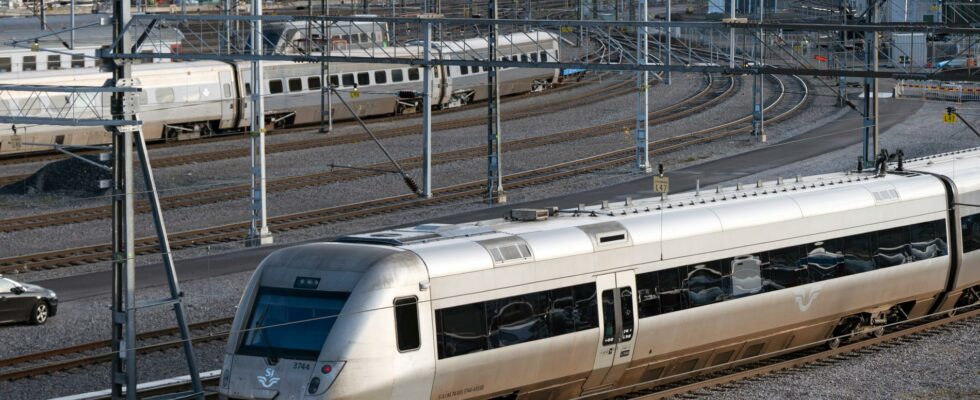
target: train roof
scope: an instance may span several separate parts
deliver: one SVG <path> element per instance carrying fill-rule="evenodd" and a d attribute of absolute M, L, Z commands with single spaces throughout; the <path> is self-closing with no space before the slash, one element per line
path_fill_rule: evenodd
<path fill-rule="evenodd" d="M 743 186 L 673 194 L 666 199 L 648 198 L 562 210 L 536 210 L 540 220 L 495 219 L 459 224 L 431 224 L 339 237 L 340 242 L 394 246 L 415 252 L 424 259 L 432 277 L 444 276 L 530 261 L 540 261 L 626 246 L 660 242 L 711 233 L 871 207 L 901 200 L 913 200 L 945 195 L 942 183 L 927 174 L 907 171 L 919 170 L 940 174 L 955 172 L 980 184 L 980 148 L 911 161 L 905 165 L 906 172 L 892 172 L 880 177 L 870 173 L 845 172 L 765 182 Z"/>
<path fill-rule="evenodd" d="M 504 47 L 512 45 L 517 45 L 537 43 L 544 40 L 553 40 L 558 39 L 556 35 L 552 33 L 543 31 L 532 31 L 530 32 L 521 32 L 499 35 L 497 42 L 499 46 Z M 452 52 L 463 52 L 487 48 L 488 40 L 485 36 L 467 39 L 442 42 L 442 46 L 444 50 Z"/>

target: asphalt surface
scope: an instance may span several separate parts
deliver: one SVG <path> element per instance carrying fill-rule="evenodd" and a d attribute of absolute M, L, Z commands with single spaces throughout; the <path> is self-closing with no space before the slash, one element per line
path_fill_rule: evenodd
<path fill-rule="evenodd" d="M 673 171 L 667 171 L 670 181 L 671 191 L 676 193 L 694 190 L 697 181 L 704 188 L 814 157 L 861 142 L 861 120 L 856 113 L 846 113 L 842 118 L 783 142 L 736 155 Z M 447 216 L 427 221 L 420 221 L 411 225 L 433 222 L 442 223 L 459 223 L 498 218 L 511 208 L 542 207 L 555 206 L 569 209 L 580 204 L 597 204 L 603 200 L 624 201 L 626 197 L 638 198 L 653 197 L 651 177 L 646 177 L 632 181 L 564 196 L 523 203 L 509 204 Z M 177 274 L 181 281 L 189 281 L 254 269 L 266 255 L 280 248 L 298 244 L 292 243 L 286 245 L 276 245 L 177 261 Z M 41 281 L 33 283 L 55 290 L 61 302 L 111 294 L 112 274 L 107 271 Z M 887 111 L 881 118 L 881 133 L 903 121 L 921 107 L 921 102 L 895 101 L 888 104 Z M 137 286 L 141 288 L 166 284 L 165 276 L 161 265 L 148 265 L 137 268 Z M 841 171 L 854 166 L 842 165 Z M 333 238 L 324 238 L 318 241 L 328 241 Z"/>

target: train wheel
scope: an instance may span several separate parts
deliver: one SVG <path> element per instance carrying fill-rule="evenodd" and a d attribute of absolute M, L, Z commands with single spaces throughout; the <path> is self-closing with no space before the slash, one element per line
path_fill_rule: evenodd
<path fill-rule="evenodd" d="M 871 331 L 871 335 L 876 338 L 879 338 L 885 335 L 885 331 L 884 327 L 877 327 Z"/>
<path fill-rule="evenodd" d="M 829 349 L 834 350 L 832 349 L 837 349 L 842 343 L 842 341 L 840 337 L 835 337 L 825 342 L 825 346 Z"/>

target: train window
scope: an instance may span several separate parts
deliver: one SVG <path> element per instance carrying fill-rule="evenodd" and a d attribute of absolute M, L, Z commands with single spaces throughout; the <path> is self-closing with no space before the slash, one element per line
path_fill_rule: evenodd
<path fill-rule="evenodd" d="M 486 302 L 488 333 L 490 348 L 498 348 L 546 338 L 549 336 L 549 327 L 546 320 L 546 312 L 549 302 L 549 291 L 500 299 Z"/>
<path fill-rule="evenodd" d="M 370 74 L 367 72 L 362 72 L 357 74 L 357 82 L 359 86 L 365 86 L 370 85 Z"/>
<path fill-rule="evenodd" d="M 520 56 L 520 60 L 523 62 L 528 62 L 528 55 L 524 54 L 521 54 Z"/>
<path fill-rule="evenodd" d="M 375 84 L 386 84 L 387 82 L 387 71 L 382 70 L 380 71 L 375 71 L 374 74 L 374 78 Z"/>
<path fill-rule="evenodd" d="M 395 299 L 394 304 L 397 346 L 399 351 L 408 351 L 420 349 L 420 337 L 418 313 L 417 298 L 413 296 L 411 297 Z"/>
<path fill-rule="evenodd" d="M 71 58 L 71 68 L 84 68 L 85 66 L 85 59 L 83 54 L 74 54 Z"/>
<path fill-rule="evenodd" d="M 870 271 L 874 269 L 871 254 L 871 242 L 872 234 L 866 233 L 864 234 L 854 235 L 842 238 L 840 240 L 841 251 L 843 256 L 842 263 L 838 271 L 838 276 L 845 276 Z"/>
<path fill-rule="evenodd" d="M 392 80 L 394 82 L 402 82 L 404 79 L 404 75 L 403 70 L 399 69 L 393 69 L 395 70 L 391 70 Z"/>
<path fill-rule="evenodd" d="M 728 276 L 728 287 L 726 290 L 731 298 L 737 298 L 757 294 L 763 292 L 763 285 L 762 270 L 763 264 L 761 254 L 749 254 L 720 261 L 724 264 L 730 265 L 731 272 Z M 723 264 L 722 269 L 726 268 Z"/>
<path fill-rule="evenodd" d="M 538 62 L 539 60 L 538 53 L 531 53 L 530 56 L 530 60 L 533 62 Z"/>
<path fill-rule="evenodd" d="M 264 287 L 259 289 L 251 314 L 248 319 L 246 334 L 240 348 L 241 353 L 252 355 L 276 355 L 304 360 L 316 360 L 328 336 L 348 297 L 349 293 L 271 288 Z"/>
<path fill-rule="evenodd" d="M 963 244 L 963 252 L 970 252 L 980 250 L 980 214 L 974 214 L 961 217 Z"/>
<path fill-rule="evenodd" d="M 36 60 L 36 56 L 24 56 L 22 62 L 22 71 L 33 71 L 37 70 Z"/>
<path fill-rule="evenodd" d="M 420 79 L 419 68 L 415 67 L 417 68 L 409 68 L 408 72 L 408 76 L 410 81 L 417 81 Z"/>
<path fill-rule="evenodd" d="M 946 232 L 945 220 L 938 220 L 936 221 L 926 222 L 913 225 L 910 228 L 910 242 L 909 251 L 914 260 L 920 260 L 943 256 L 947 255 Z"/>
<path fill-rule="evenodd" d="M 321 78 L 318 76 L 307 77 L 307 85 L 310 90 L 316 90 L 321 89 Z"/>
<path fill-rule="evenodd" d="M 460 73 L 461 75 L 465 75 L 469 74 L 469 67 L 467 66 L 460 66 Z"/>
<path fill-rule="evenodd" d="M 811 282 L 817 282 L 838 277 L 838 270 L 843 263 L 843 254 L 841 241 L 838 239 L 828 239 L 821 241 L 815 242 L 807 246 L 806 262 L 809 278 Z"/>
<path fill-rule="evenodd" d="M 250 83 L 244 83 L 245 94 L 247 95 L 251 95 L 251 87 Z"/>
<path fill-rule="evenodd" d="M 660 300 L 657 294 L 658 287 L 657 272 L 647 272 L 649 273 L 637 274 L 636 277 L 637 297 L 639 317 L 642 318 L 658 315 L 660 312 Z"/>
<path fill-rule="evenodd" d="M 594 283 L 587 283 L 578 285 L 573 287 L 576 311 L 575 330 L 579 331 L 591 329 L 598 327 L 598 312 L 596 294 L 596 287 Z"/>
<path fill-rule="evenodd" d="M 160 104 L 163 103 L 170 103 L 174 102 L 175 96 L 173 88 L 167 87 L 163 88 L 155 88 L 155 95 L 156 103 Z"/>
<path fill-rule="evenodd" d="M 602 292 L 603 329 L 602 342 L 603 346 L 615 343 L 615 321 L 616 317 L 615 312 L 615 299 L 614 290 L 610 289 Z"/>
<path fill-rule="evenodd" d="M 686 309 L 688 297 L 681 286 L 682 282 L 681 269 L 686 270 L 685 266 L 680 268 L 674 268 L 658 271 L 657 279 L 659 284 L 657 293 L 660 301 L 661 311 L 662 314 Z"/>
<path fill-rule="evenodd" d="M 365 33 L 360 33 L 360 42 L 363 43 L 369 43 L 370 41 L 370 40 L 369 36 Z"/>
<path fill-rule="evenodd" d="M 288 85 L 290 93 L 291 92 L 297 92 L 302 91 L 303 88 L 302 83 L 302 79 L 300 78 L 292 78 L 288 80 Z"/>
<path fill-rule="evenodd" d="M 483 302 L 437 310 L 436 315 L 438 355 L 440 359 L 483 351 L 488 348 L 485 310 Z"/>
<path fill-rule="evenodd" d="M 730 269 L 730 263 L 724 263 L 717 261 L 712 261 L 687 267 L 687 273 L 684 279 L 684 287 L 687 291 L 690 307 L 697 307 L 723 301 L 726 297 L 726 291 L 724 287 L 725 281 L 730 273 L 730 271 L 723 271 L 720 266 L 724 264 Z"/>
<path fill-rule="evenodd" d="M 544 62 L 548 61 L 548 53 L 545 51 L 541 51 L 540 53 L 539 51 L 540 59 L 543 63 Z"/>
<path fill-rule="evenodd" d="M 0 72 L 11 72 L 12 70 L 12 65 L 11 58 L 9 57 L 4 57 L 0 58 Z"/>
<path fill-rule="evenodd" d="M 902 264 L 908 261 L 908 253 L 906 248 L 909 242 L 908 231 L 907 227 L 898 227 L 890 229 L 877 232 L 877 234 L 874 258 L 876 268 L 880 269 Z"/>
<path fill-rule="evenodd" d="M 60 55 L 49 55 L 47 58 L 47 69 L 50 70 L 56 70 L 61 69 L 61 59 Z"/>
<path fill-rule="evenodd" d="M 331 75 L 329 78 L 329 82 L 332 87 L 336 87 L 340 86 L 339 81 L 338 75 Z"/>
<path fill-rule="evenodd" d="M 350 73 L 347 73 L 342 75 L 342 82 L 344 87 L 354 87 L 355 85 L 354 75 Z"/>
<path fill-rule="evenodd" d="M 272 94 L 276 94 L 283 93 L 284 90 L 282 81 L 280 80 L 272 80 L 270 81 L 269 82 L 269 93 Z"/>
<path fill-rule="evenodd" d="M 577 314 L 573 289 L 569 287 L 552 290 L 550 294 L 550 304 L 547 313 L 547 318 L 550 324 L 550 328 L 551 334 L 555 336 L 564 334 L 574 332 Z"/>
<path fill-rule="evenodd" d="M 768 256 L 768 264 L 763 271 L 765 277 L 770 283 L 775 290 L 792 287 L 804 284 L 809 283 L 809 279 L 806 266 L 803 262 L 800 246 L 791 246 L 783 248 L 769 251 Z"/>
<path fill-rule="evenodd" d="M 223 95 L 225 99 L 229 99 L 232 97 L 231 84 L 227 83 L 226 83 L 222 85 L 223 91 Z"/>
<path fill-rule="evenodd" d="M 633 336 L 634 328 L 632 289 L 629 287 L 622 287 L 618 290 L 620 297 L 621 308 L 622 330 L 620 340 L 622 342 L 626 342 L 631 340 Z"/>

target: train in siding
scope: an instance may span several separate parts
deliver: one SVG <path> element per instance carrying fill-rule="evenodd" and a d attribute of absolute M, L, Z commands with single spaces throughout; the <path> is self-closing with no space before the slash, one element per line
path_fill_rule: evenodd
<path fill-rule="evenodd" d="M 750 188 L 727 188 L 715 193 L 688 193 L 571 210 L 513 210 L 508 218 L 452 225 L 432 224 L 342 237 L 334 242 L 305 244 L 278 250 L 267 257 L 252 275 L 238 308 L 224 356 L 219 393 L 227 399 L 530 399 L 606 398 L 637 383 L 665 383 L 792 348 L 825 345 L 882 333 L 884 325 L 977 303 L 980 278 L 980 148 L 914 160 L 885 175 L 849 172 L 762 183 Z"/>
<path fill-rule="evenodd" d="M 142 89 L 138 100 L 143 132 L 147 140 L 184 140 L 230 132 L 239 132 L 249 127 L 251 67 L 249 63 L 228 63 L 208 61 L 134 65 L 133 72 L 136 85 Z M 402 64 L 332 63 L 328 79 L 343 97 L 350 110 L 334 95 L 333 107 L 334 119 L 341 120 L 353 118 L 352 110 L 362 117 L 419 111 L 422 103 L 423 68 Z M 321 92 L 320 63 L 264 62 L 265 117 L 271 128 L 313 123 L 320 120 Z M 73 146 L 108 144 L 111 136 L 101 127 L 75 127 L 32 125 L 0 125 L 0 155 L 49 151 L 53 145 Z M 89 101 L 69 102 L 66 96 L 32 96 L 30 92 L 10 92 L 0 100 L 0 115 L 50 116 L 45 110 L 59 110 L 55 114 L 77 118 L 95 118 L 99 115 L 108 115 L 108 94 Z M 486 69 L 449 66 L 432 68 L 433 87 L 431 94 L 433 107 L 447 108 L 486 98 Z M 499 39 L 499 58 L 509 60 L 560 59 L 558 36 L 548 32 L 536 31 L 503 35 Z M 88 67 L 81 69 L 0 74 L 0 84 L 88 86 L 103 86 L 110 78 L 110 74 Z M 502 95 L 545 89 L 559 80 L 558 70 L 549 68 L 502 68 L 498 72 Z M 467 40 L 469 55 L 486 54 L 486 39 Z M 408 58 L 418 57 L 422 46 L 402 46 L 397 48 Z M 383 50 L 349 48 L 342 53 L 355 56 Z M 433 44 L 452 48 L 452 42 Z M 399 54 L 388 48 L 385 54 Z"/>

